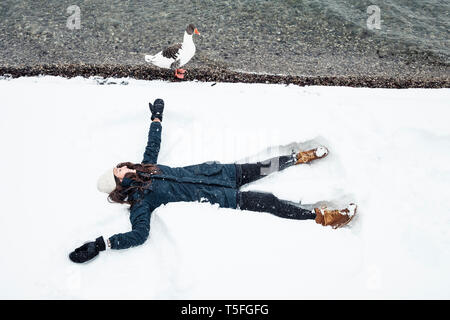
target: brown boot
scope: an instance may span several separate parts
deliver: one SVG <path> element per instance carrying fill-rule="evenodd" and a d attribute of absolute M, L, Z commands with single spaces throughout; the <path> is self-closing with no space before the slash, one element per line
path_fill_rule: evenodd
<path fill-rule="evenodd" d="M 315 149 L 313 149 L 306 151 L 302 151 L 295 155 L 297 160 L 295 164 L 307 163 L 313 160 L 319 159 L 325 157 L 328 153 L 328 149 L 322 146 Z"/>
<path fill-rule="evenodd" d="M 352 220 L 356 213 L 357 206 L 352 203 L 346 208 L 341 210 L 329 210 L 326 208 L 314 208 L 316 215 L 315 222 L 324 226 L 331 226 L 335 229 L 343 226 L 347 224 Z"/>

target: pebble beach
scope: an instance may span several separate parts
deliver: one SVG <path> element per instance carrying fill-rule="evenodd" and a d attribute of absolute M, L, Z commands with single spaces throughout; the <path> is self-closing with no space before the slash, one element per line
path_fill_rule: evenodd
<path fill-rule="evenodd" d="M 202 35 L 195 37 L 197 53 L 186 66 L 186 80 L 233 82 L 285 83 L 303 85 L 339 85 L 359 87 L 378 87 L 395 88 L 424 87 L 428 88 L 449 87 L 449 15 L 450 1 L 401 1 L 395 5 L 390 1 L 359 1 L 357 5 L 348 0 L 338 4 L 329 4 L 323 1 L 141 1 L 80 1 L 76 4 L 65 1 L 20 1 L 4 0 L 0 5 L 0 75 L 4 77 L 32 76 L 42 74 L 68 77 L 77 76 L 129 77 L 151 80 L 157 79 L 172 80 L 172 71 L 159 69 L 145 62 L 144 55 L 156 53 L 171 44 L 181 41 L 187 23 L 194 23 Z M 375 4 L 379 9 L 380 29 L 370 28 L 372 14 L 368 7 Z"/>

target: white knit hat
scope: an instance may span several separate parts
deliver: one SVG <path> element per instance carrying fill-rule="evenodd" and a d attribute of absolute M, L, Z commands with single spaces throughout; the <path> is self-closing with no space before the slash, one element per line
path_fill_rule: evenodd
<path fill-rule="evenodd" d="M 101 192 L 108 193 L 108 194 L 112 192 L 116 187 L 116 183 L 113 172 L 114 167 L 112 168 L 107 170 L 104 174 L 99 177 L 97 184 L 97 189 Z"/>

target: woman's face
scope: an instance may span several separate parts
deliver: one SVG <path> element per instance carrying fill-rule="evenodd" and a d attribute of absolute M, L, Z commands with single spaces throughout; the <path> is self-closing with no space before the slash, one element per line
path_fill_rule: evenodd
<path fill-rule="evenodd" d="M 123 167 L 117 168 L 117 167 L 113 169 L 113 174 L 121 181 L 122 181 L 124 177 L 127 173 L 131 172 L 135 173 L 137 171 L 132 169 L 131 169 L 126 166 L 121 166 Z"/>

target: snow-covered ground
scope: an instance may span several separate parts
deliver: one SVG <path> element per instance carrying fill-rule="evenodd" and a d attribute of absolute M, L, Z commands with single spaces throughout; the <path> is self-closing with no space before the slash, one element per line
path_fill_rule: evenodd
<path fill-rule="evenodd" d="M 0 259 L 0 298 L 5 299 L 117 299 L 345 299 L 450 298 L 450 203 L 450 89 L 361 89 L 337 87 L 307 87 L 255 84 L 200 83 L 126 80 L 128 85 L 98 85 L 95 80 L 79 78 L 35 77 L 0 81 L 1 110 L 0 125 L 1 168 Z M 105 195 L 96 190 L 97 177 L 106 169 L 122 161 L 140 162 L 145 147 L 150 119 L 148 103 L 156 98 L 165 99 L 162 142 L 159 163 L 180 166 L 215 160 L 225 163 L 251 161 L 285 153 L 294 145 L 305 147 L 323 143 L 331 150 L 329 156 L 310 165 L 295 166 L 249 185 L 245 189 L 269 191 L 284 199 L 310 204 L 320 201 L 332 201 L 335 205 L 355 200 L 359 206 L 359 214 L 352 227 L 335 230 L 307 221 L 285 220 L 269 214 L 225 209 L 202 203 L 176 203 L 158 208 L 152 215 L 150 237 L 144 245 L 124 251 L 105 251 L 86 265 L 73 264 L 67 254 L 86 241 L 130 230 L 127 206 L 108 203 Z"/>

